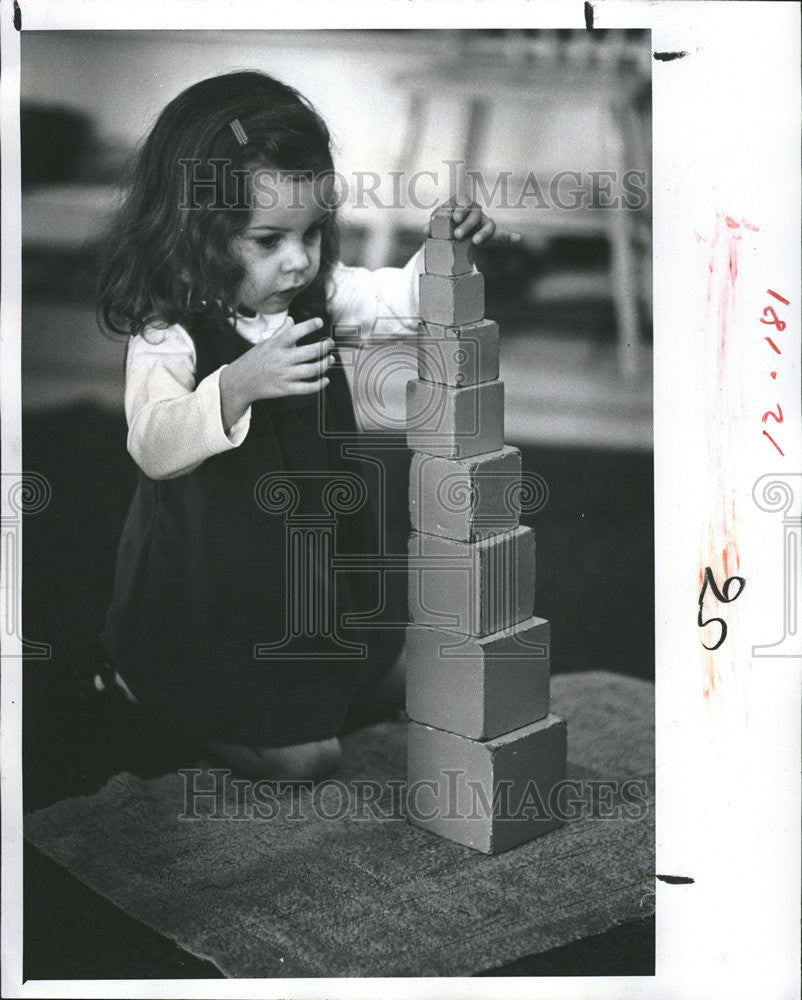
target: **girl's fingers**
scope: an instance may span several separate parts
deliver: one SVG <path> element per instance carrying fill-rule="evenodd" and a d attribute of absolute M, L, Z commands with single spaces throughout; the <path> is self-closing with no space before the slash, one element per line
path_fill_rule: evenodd
<path fill-rule="evenodd" d="M 276 340 L 279 338 L 289 341 L 289 338 L 294 326 L 293 320 L 288 315 L 275 332 L 273 339 Z"/>
<path fill-rule="evenodd" d="M 458 239 L 474 232 L 482 223 L 484 217 L 480 206 L 472 205 L 469 210 L 463 211 L 463 217 L 458 226 L 454 232 L 454 236 Z M 457 215 L 459 210 L 454 212 L 454 219 L 457 220 Z"/>
<path fill-rule="evenodd" d="M 290 394 L 310 394 L 318 392 L 330 384 L 328 377 L 322 377 L 321 379 L 309 382 L 300 381 L 291 383 L 289 387 Z"/>
<path fill-rule="evenodd" d="M 472 243 L 478 245 L 492 238 L 496 230 L 496 223 L 484 214 L 480 206 L 464 196 L 454 196 L 446 204 L 452 211 L 452 218 L 456 225 L 453 236 L 457 239 L 470 238 Z M 520 235 L 516 233 L 511 233 L 504 236 L 512 242 L 520 241 Z M 428 222 L 423 228 L 424 235 L 429 235 L 430 226 Z"/>
<path fill-rule="evenodd" d="M 470 210 L 479 208 L 474 202 L 464 196 L 456 196 L 450 200 L 449 204 L 453 205 L 452 218 L 458 223 L 464 221 Z M 479 212 L 481 216 L 481 210 Z"/>
<path fill-rule="evenodd" d="M 301 346 L 294 349 L 292 353 L 292 358 L 293 362 L 305 362 L 314 361 L 322 356 L 330 353 L 335 348 L 335 343 L 331 338 L 327 338 L 321 341 Z"/>
<path fill-rule="evenodd" d="M 322 375 L 326 372 L 333 362 L 333 357 L 328 355 L 317 362 L 312 363 L 298 364 L 292 368 L 292 379 L 308 379 Z"/>
<path fill-rule="evenodd" d="M 475 244 L 479 244 L 491 238 L 495 232 L 496 228 L 495 222 L 491 219 L 485 218 L 484 223 L 478 231 L 473 236 L 471 241 Z"/>
<path fill-rule="evenodd" d="M 323 324 L 322 319 L 316 317 L 293 325 L 288 332 L 288 341 L 291 343 L 296 343 L 305 336 L 322 328 Z"/>

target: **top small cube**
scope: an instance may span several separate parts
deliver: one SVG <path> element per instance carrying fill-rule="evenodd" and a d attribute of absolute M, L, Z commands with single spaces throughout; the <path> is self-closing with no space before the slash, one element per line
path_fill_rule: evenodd
<path fill-rule="evenodd" d="M 453 240 L 456 224 L 452 218 L 453 207 L 447 206 L 440 206 L 434 212 L 431 217 L 430 228 L 430 236 L 434 239 Z"/>

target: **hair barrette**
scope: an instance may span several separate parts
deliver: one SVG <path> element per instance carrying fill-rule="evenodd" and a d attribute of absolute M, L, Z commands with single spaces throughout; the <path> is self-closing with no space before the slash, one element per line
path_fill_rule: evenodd
<path fill-rule="evenodd" d="M 246 145 L 249 141 L 247 134 L 238 118 L 234 118 L 230 123 L 230 127 L 239 145 L 242 146 Z"/>

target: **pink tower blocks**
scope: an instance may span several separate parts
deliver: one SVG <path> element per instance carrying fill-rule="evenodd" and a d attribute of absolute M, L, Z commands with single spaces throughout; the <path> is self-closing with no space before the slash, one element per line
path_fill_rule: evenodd
<path fill-rule="evenodd" d="M 425 247 L 425 272 L 420 279 L 419 378 L 407 384 L 407 439 L 412 455 L 409 490 L 412 531 L 409 542 L 409 624 L 407 632 L 408 819 L 417 826 L 491 855 L 512 848 L 561 825 L 548 806 L 552 788 L 566 776 L 567 729 L 565 721 L 550 713 L 550 624 L 535 615 L 535 541 L 532 529 L 519 525 L 521 458 L 519 450 L 504 445 L 504 385 L 499 379 L 499 328 L 484 316 L 484 281 L 473 265 L 470 240 L 455 241 L 450 209 L 435 211 Z"/>

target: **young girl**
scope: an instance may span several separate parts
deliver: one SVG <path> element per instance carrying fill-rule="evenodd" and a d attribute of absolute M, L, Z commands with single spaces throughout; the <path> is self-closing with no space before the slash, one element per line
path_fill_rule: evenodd
<path fill-rule="evenodd" d="M 194 735 L 214 754 L 252 776 L 274 778 L 322 777 L 336 770 L 340 757 L 337 735 L 355 702 L 397 691 L 399 702 L 405 605 L 402 574 L 375 572 L 384 529 L 382 465 L 360 448 L 352 401 L 332 333 L 337 324 L 370 332 L 378 316 L 416 317 L 420 252 L 402 269 L 367 270 L 338 264 L 336 214 L 329 183 L 333 170 L 328 129 L 312 107 L 295 90 L 259 72 L 239 72 L 203 81 L 187 89 L 165 108 L 141 150 L 127 199 L 106 242 L 99 303 L 105 325 L 128 336 L 125 403 L 130 453 L 138 466 L 138 484 L 121 538 L 113 596 L 102 635 L 115 683 L 132 699 L 152 708 L 161 719 Z M 458 234 L 482 243 L 495 229 L 477 207 L 454 205 Z"/>

